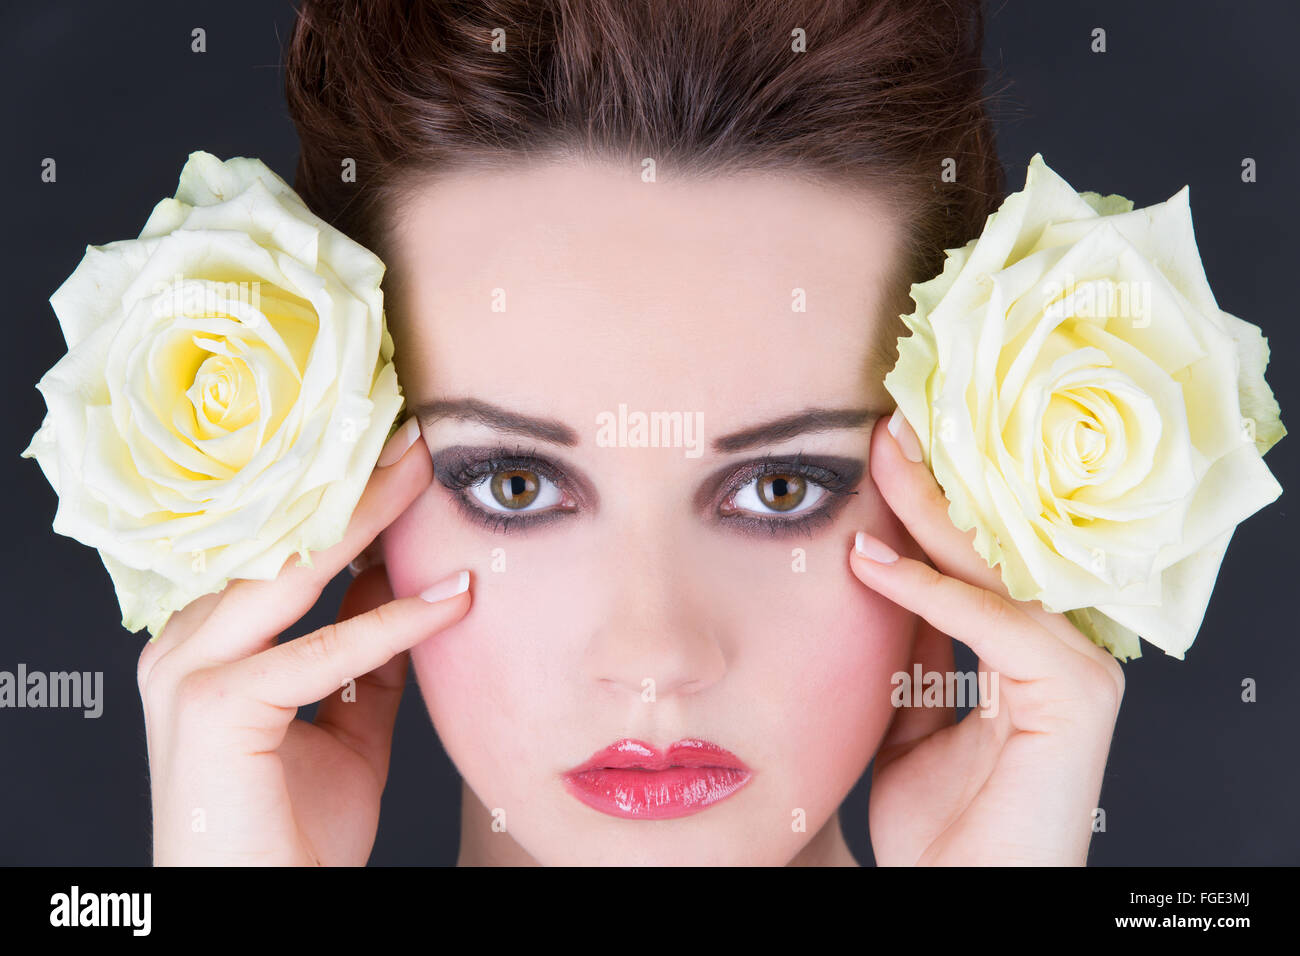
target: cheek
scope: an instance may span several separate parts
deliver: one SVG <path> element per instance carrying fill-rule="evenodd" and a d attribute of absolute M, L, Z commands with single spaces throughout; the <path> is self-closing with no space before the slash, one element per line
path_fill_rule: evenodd
<path fill-rule="evenodd" d="M 707 605 L 716 620 L 727 622 L 729 669 L 719 693 L 728 701 L 729 725 L 750 764 L 765 771 L 760 816 L 774 814 L 787 821 L 795 807 L 805 810 L 810 833 L 832 814 L 866 769 L 896 713 L 891 705 L 892 675 L 910 667 L 917 616 L 862 584 L 852 572 L 849 557 L 857 530 L 868 530 L 910 556 L 917 548 L 868 478 L 832 523 L 810 537 L 796 536 L 778 539 L 713 537 L 696 549 L 705 555 L 698 573 L 708 578 Z"/>
<path fill-rule="evenodd" d="M 908 554 L 909 539 L 868 481 L 859 496 L 813 537 L 767 538 L 706 530 L 675 547 L 664 584 L 674 595 L 665 626 L 688 628 L 694 639 L 716 641 L 727 666 L 719 680 L 679 708 L 662 732 L 706 736 L 733 750 L 761 774 L 762 786 L 736 798 L 736 813 L 762 816 L 804 807 L 810 828 L 826 819 L 862 773 L 892 719 L 890 676 L 909 666 L 916 617 L 860 583 L 848 567 L 854 531 L 866 528 Z M 599 692 L 582 662 L 587 639 L 601 628 L 617 632 L 621 602 L 636 579 L 614 541 L 574 529 L 545 534 L 492 535 L 469 523 L 436 485 L 383 533 L 382 548 L 395 596 L 412 595 L 434 580 L 463 568 L 471 571 L 474 604 L 464 620 L 412 649 L 412 662 L 427 708 L 448 754 L 485 806 L 526 806 L 538 777 L 557 773 L 618 734 L 622 702 Z"/>
<path fill-rule="evenodd" d="M 784 671 L 766 684 L 787 689 L 779 707 L 787 752 L 781 755 L 782 763 L 791 769 L 789 780 L 803 792 L 791 793 L 792 805 L 815 806 L 813 796 L 829 793 L 836 805 L 856 782 L 874 754 L 895 713 L 890 703 L 891 676 L 908 665 L 916 617 L 861 585 L 849 572 L 840 586 L 828 587 L 823 598 L 803 607 L 804 630 L 794 653 L 785 655 Z"/>
<path fill-rule="evenodd" d="M 890 523 L 863 513 L 847 516 L 825 540 L 803 544 L 805 569 L 801 571 L 795 544 L 786 547 L 784 564 L 768 561 L 766 571 L 754 564 L 719 595 L 717 611 L 728 617 L 736 641 L 729 678 L 736 686 L 730 697 L 739 737 L 759 752 L 764 765 L 771 769 L 769 798 L 786 819 L 793 808 L 805 808 L 810 829 L 835 810 L 870 761 L 895 713 L 890 703 L 891 675 L 909 667 L 917 618 L 913 614 L 860 583 L 848 565 L 854 531 L 865 528 L 890 540 Z"/>
<path fill-rule="evenodd" d="M 543 585 L 529 568 L 531 558 L 547 554 L 544 549 L 523 545 L 523 536 L 491 535 L 466 521 L 436 485 L 382 533 L 382 551 L 395 597 L 415 594 L 431 582 L 462 569 L 470 570 L 473 603 L 465 619 L 412 648 L 411 661 L 428 711 L 449 756 L 475 788 L 487 786 L 490 792 L 478 794 L 489 806 L 505 804 L 508 795 L 491 791 L 500 766 L 527 766 L 538 758 L 521 728 L 534 727 L 556 695 L 542 692 L 561 678 L 544 636 L 565 619 L 565 602 L 573 598 Z"/>

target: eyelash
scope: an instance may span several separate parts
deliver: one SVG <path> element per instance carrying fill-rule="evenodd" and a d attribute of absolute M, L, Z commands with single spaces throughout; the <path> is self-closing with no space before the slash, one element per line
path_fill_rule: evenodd
<path fill-rule="evenodd" d="M 532 513 L 514 513 L 489 511 L 471 502 L 466 492 L 470 487 L 489 479 L 499 471 L 526 470 L 537 474 L 559 487 L 567 480 L 561 470 L 531 453 L 509 453 L 502 449 L 486 456 L 455 463 L 445 474 L 438 476 L 444 485 L 455 493 L 456 501 L 469 518 L 485 526 L 491 531 L 504 533 L 517 526 L 535 526 L 564 516 L 572 509 L 555 509 Z"/>
<path fill-rule="evenodd" d="M 752 482 L 770 475 L 795 475 L 825 491 L 817 505 L 795 518 L 764 516 L 746 512 L 721 515 L 719 521 L 744 533 L 772 535 L 800 534 L 811 536 L 816 528 L 832 520 L 842 504 L 859 492 L 850 490 L 858 478 L 804 460 L 801 453 L 791 457 L 765 456 L 741 465 L 726 479 L 726 491 L 713 507 L 730 502 Z M 553 508 L 533 513 L 492 512 L 471 501 L 468 489 L 503 471 L 522 470 L 532 472 L 553 483 L 563 492 L 567 479 L 562 470 L 531 452 L 511 452 L 500 448 L 482 456 L 452 463 L 437 475 L 442 484 L 453 492 L 457 502 L 467 517 L 496 533 L 504 533 L 516 528 L 534 527 L 562 517 L 572 512 L 573 508 Z"/>
<path fill-rule="evenodd" d="M 792 457 L 783 458 L 766 456 L 743 465 L 727 479 L 727 489 L 722 502 L 729 502 L 753 481 L 769 475 L 795 475 L 823 489 L 825 493 L 816 506 L 794 518 L 771 517 L 748 513 L 737 513 L 723 516 L 720 520 L 746 533 L 764 533 L 774 536 L 789 534 L 802 534 L 810 537 L 816 528 L 834 519 L 839 507 L 858 492 L 849 490 L 856 483 L 856 479 L 831 469 L 805 461 L 800 453 Z"/>

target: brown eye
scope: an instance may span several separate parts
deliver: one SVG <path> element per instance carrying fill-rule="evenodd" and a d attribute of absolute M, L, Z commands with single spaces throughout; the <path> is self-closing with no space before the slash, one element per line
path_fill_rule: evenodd
<path fill-rule="evenodd" d="M 509 509 L 520 509 L 528 507 L 537 497 L 541 487 L 538 475 L 530 471 L 519 469 L 496 472 L 490 479 L 491 492 L 496 502 Z"/>
<path fill-rule="evenodd" d="M 793 475 L 772 474 L 759 477 L 756 483 L 756 491 L 759 499 L 764 506 L 780 512 L 792 510 L 802 502 L 807 492 L 807 484 L 803 478 Z"/>

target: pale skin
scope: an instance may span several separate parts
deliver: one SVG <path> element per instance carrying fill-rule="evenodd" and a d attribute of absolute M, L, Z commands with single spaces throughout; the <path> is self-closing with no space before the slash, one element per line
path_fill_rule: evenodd
<path fill-rule="evenodd" d="M 953 524 L 936 481 L 884 426 L 893 405 L 868 357 L 904 218 L 874 196 L 774 175 L 745 174 L 711 182 L 641 182 L 639 171 L 569 160 L 513 170 L 456 173 L 415 189 L 394 225 L 402 301 L 390 302 L 399 373 L 409 405 L 472 400 L 559 427 L 525 436 L 462 405 L 425 416 L 402 458 L 375 472 L 341 544 L 270 582 L 237 582 L 179 612 L 139 662 L 153 785 L 155 863 L 365 863 L 374 844 L 396 710 L 409 662 L 440 738 L 464 779 L 459 864 L 650 863 L 854 865 L 839 823 L 839 805 L 875 754 L 868 823 L 880 864 L 1084 864 L 1123 684 L 1121 667 L 1059 615 L 1013 598 Z M 664 745 L 698 736 L 730 749 L 754 771 L 749 783 L 725 800 L 675 820 L 613 818 L 577 801 L 561 786 L 560 774 L 624 736 Z M 499 531 L 468 518 L 466 508 L 500 508 L 437 480 L 432 462 L 452 447 L 501 445 L 560 467 L 549 521 Z M 808 529 L 744 532 L 729 518 L 791 519 L 709 481 L 763 456 L 780 459 L 834 460 L 856 481 L 840 495 L 806 497 L 833 507 Z M 952 671 L 954 639 L 1000 675 L 998 717 L 956 719 L 953 707 L 893 708 L 889 698 L 896 671 Z M 596 421 L 622 404 L 633 410 L 702 415 L 701 452 L 599 442 Z M 334 629 L 274 645 L 355 556 L 371 565 L 352 581 Z M 812 409 L 857 410 L 858 416 L 717 448 L 714 440 Z M 430 605 L 418 592 L 462 568 L 471 571 L 471 591 Z M 903 557 L 882 565 L 854 551 L 855 533 L 865 531 Z M 314 725 L 295 719 L 295 707 L 324 699 Z M 344 703 L 336 687 L 359 674 L 356 702 Z M 806 290 L 807 312 L 791 311 L 793 288 Z M 206 831 L 193 829 L 195 809 L 205 810 Z"/>

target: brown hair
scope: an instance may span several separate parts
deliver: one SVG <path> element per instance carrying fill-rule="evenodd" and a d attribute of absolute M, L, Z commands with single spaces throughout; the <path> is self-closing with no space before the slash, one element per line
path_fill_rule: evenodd
<path fill-rule="evenodd" d="M 414 179 L 465 166 L 504 165 L 557 151 L 632 162 L 653 156 L 659 170 L 698 174 L 779 169 L 833 183 L 873 187 L 903 212 L 908 234 L 893 301 L 909 312 L 908 286 L 940 271 L 944 251 L 976 236 L 1004 196 L 1004 180 L 985 103 L 982 0 L 382 0 L 302 0 L 286 56 L 286 97 L 302 143 L 294 186 L 313 211 L 386 259 L 389 214 Z M 356 182 L 344 182 L 340 172 L 344 158 L 356 160 Z M 504 30 L 505 52 L 492 50 L 495 29 Z M 945 159 L 955 162 L 955 181 L 942 178 Z M 806 52 L 795 52 L 796 27 L 804 30 Z"/>

